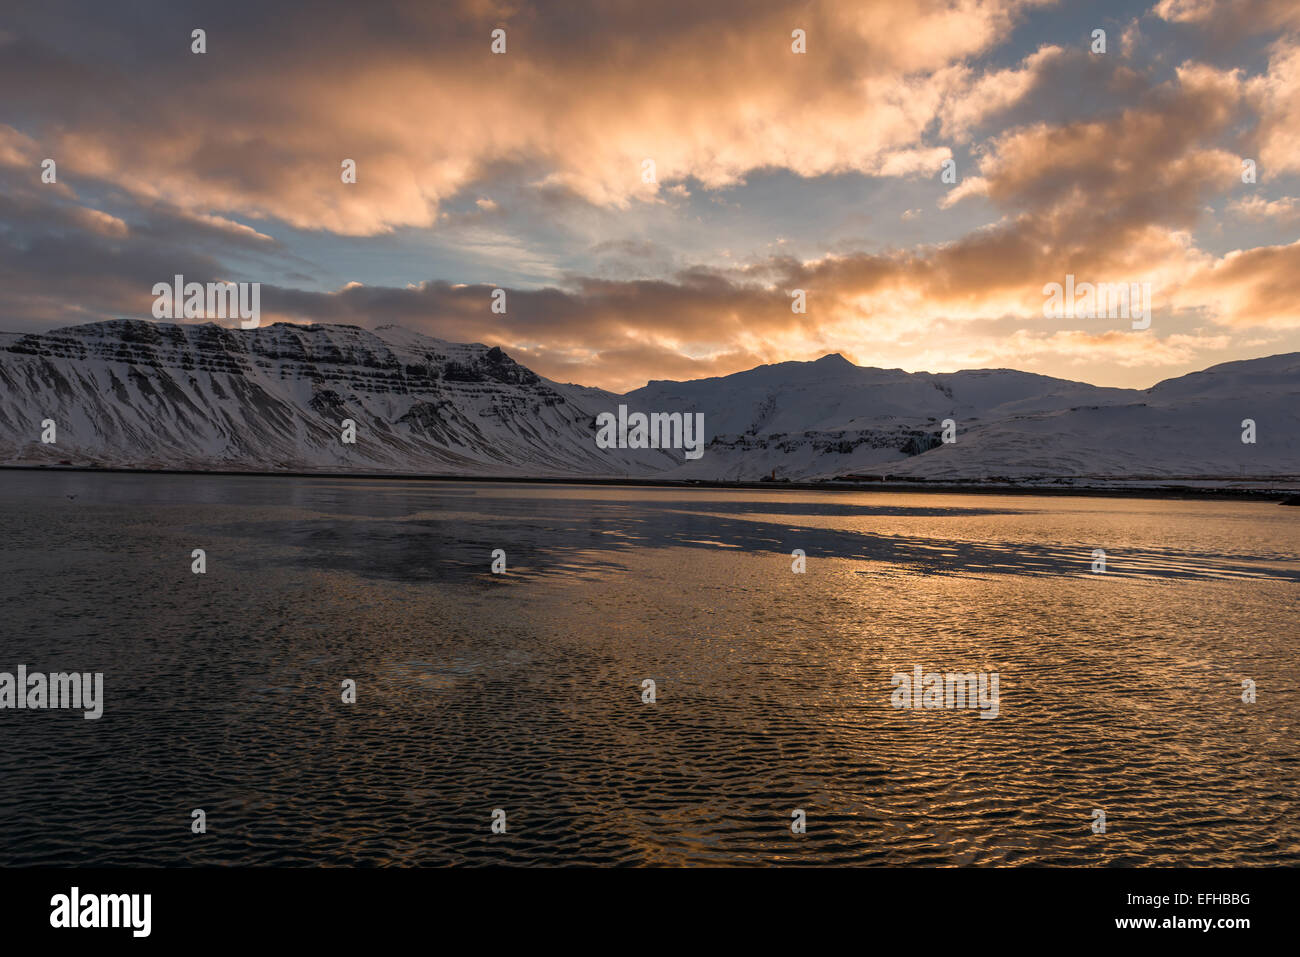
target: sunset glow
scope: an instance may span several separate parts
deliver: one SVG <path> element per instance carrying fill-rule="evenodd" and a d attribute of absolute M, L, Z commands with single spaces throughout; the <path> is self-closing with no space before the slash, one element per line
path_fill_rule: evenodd
<path fill-rule="evenodd" d="M 149 312 L 152 283 L 172 275 L 263 284 L 265 321 L 397 324 L 453 341 L 484 341 L 551 378 L 620 390 L 838 352 L 858 364 L 935 371 L 1005 365 L 1102 384 L 1140 387 L 1214 363 L 1300 349 L 1300 243 L 1300 9 L 1286 0 L 1073 7 L 1018 0 L 946 3 L 666 3 L 650 18 L 639 4 L 540 4 L 466 0 L 458 4 L 397 3 L 381 17 L 348 2 L 286 11 L 260 4 L 216 6 L 203 18 L 209 54 L 194 57 L 187 46 L 194 16 L 83 9 L 74 33 L 57 3 L 21 11 L 0 34 L 0 200 L 8 227 L 0 238 L 0 312 L 13 332 Z M 1152 326 L 1138 333 L 1111 319 L 1044 319 L 1042 288 L 1069 273 L 1097 282 L 1152 283 Z M 508 312 L 490 311 L 491 289 L 508 290 Z M 58 161 L 57 184 L 41 182 L 44 158 Z M 505 29 L 506 54 L 491 52 L 492 30 Z M 806 312 L 791 312 L 794 289 L 806 290 Z M 343 161 L 355 162 L 356 183 L 340 181 Z M 1105 53 L 1095 52 L 1094 28 L 1106 30 Z"/>

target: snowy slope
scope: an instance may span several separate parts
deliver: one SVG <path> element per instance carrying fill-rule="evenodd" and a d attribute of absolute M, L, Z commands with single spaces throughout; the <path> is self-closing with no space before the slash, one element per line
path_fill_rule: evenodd
<path fill-rule="evenodd" d="M 1054 413 L 1084 404 L 1123 403 L 1140 394 L 1133 390 L 1111 389 L 1014 370 L 973 370 L 947 374 L 913 373 L 855 366 L 836 353 L 808 363 L 790 362 L 766 366 L 724 377 L 682 382 L 654 382 L 624 397 L 630 408 L 645 410 L 682 408 L 703 411 L 711 444 L 704 458 L 679 466 L 670 473 L 672 478 L 714 478 L 755 481 L 763 478 L 820 479 L 860 473 L 877 477 L 929 459 L 939 445 L 943 419 L 953 419 L 963 431 L 1013 416 Z"/>
<path fill-rule="evenodd" d="M 1034 411 L 1029 403 L 994 410 L 996 414 L 959 431 L 958 441 L 889 468 L 891 475 L 931 479 L 966 479 L 1077 476 L 1114 479 L 1169 478 L 1300 478 L 1300 353 L 1223 364 L 1100 403 Z M 1255 443 L 1242 443 L 1243 420 L 1255 421 Z"/>

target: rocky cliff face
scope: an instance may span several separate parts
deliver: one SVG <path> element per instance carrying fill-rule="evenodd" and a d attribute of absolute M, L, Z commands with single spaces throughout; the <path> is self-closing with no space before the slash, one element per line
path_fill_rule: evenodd
<path fill-rule="evenodd" d="M 492 347 L 448 343 L 392 327 L 372 332 L 351 326 L 274 324 L 257 330 L 122 320 L 71 327 L 42 335 L 0 335 L 0 457 L 7 461 L 96 463 L 107 466 L 281 470 L 393 471 L 427 473 L 608 476 L 663 469 L 675 463 L 665 452 L 596 449 L 594 393 L 549 383 Z M 54 421 L 57 442 L 41 443 L 42 421 Z M 341 441 L 344 419 L 355 422 L 355 445 Z"/>

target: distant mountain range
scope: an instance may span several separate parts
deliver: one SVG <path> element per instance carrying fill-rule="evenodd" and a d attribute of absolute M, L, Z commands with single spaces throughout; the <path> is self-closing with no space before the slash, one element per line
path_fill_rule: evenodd
<path fill-rule="evenodd" d="M 1300 353 L 1223 364 L 1142 390 L 1109 388 L 1004 369 L 935 374 L 859 367 L 834 354 L 812 362 L 785 362 L 723 377 L 681 382 L 656 381 L 625 395 L 545 380 L 494 347 L 449 343 L 395 327 L 276 324 L 254 330 L 118 319 L 40 334 L 0 334 L 0 463 L 212 470 L 368 472 L 582 478 L 613 477 L 727 481 L 865 479 L 980 481 L 1300 480 Z M 597 447 L 597 416 L 623 405 L 628 412 L 703 413 L 707 445 L 701 458 L 689 462 L 680 450 Z M 1244 419 L 1255 422 L 1256 443 L 1242 443 Z M 954 420 L 956 442 L 942 442 L 943 420 Z M 55 422 L 55 443 L 40 441 L 45 420 Z M 355 423 L 355 445 L 342 442 L 345 419 Z"/>

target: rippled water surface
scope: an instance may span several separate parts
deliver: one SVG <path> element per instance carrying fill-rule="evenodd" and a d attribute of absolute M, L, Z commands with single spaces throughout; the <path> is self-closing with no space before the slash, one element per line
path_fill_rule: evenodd
<path fill-rule="evenodd" d="M 271 478 L 1 473 L 0 671 L 103 671 L 106 712 L 97 722 L 70 711 L 0 711 L 0 864 L 745 864 L 749 863 L 1202 865 L 1300 863 L 1297 623 L 1300 511 L 1267 504 L 967 495 L 694 490 Z M 890 675 L 927 670 L 1000 674 L 1000 711 L 893 709 Z M 492 549 L 507 551 L 508 574 L 489 573 Z M 190 833 L 191 809 L 206 810 L 208 834 Z M 490 833 L 492 809 L 507 810 L 508 833 Z M 342 679 L 357 681 L 357 704 L 340 703 Z M 192 549 L 206 549 L 207 574 L 191 573 Z M 807 811 L 807 834 L 790 833 L 794 808 Z M 1106 550 L 1108 573 L 1091 574 L 1094 548 Z M 1107 833 L 1092 834 L 1092 809 L 1105 809 Z M 641 703 L 644 678 L 657 682 L 657 703 Z M 806 574 L 791 572 L 793 549 L 807 552 Z M 1259 686 L 1255 704 L 1241 702 L 1245 678 Z"/>

